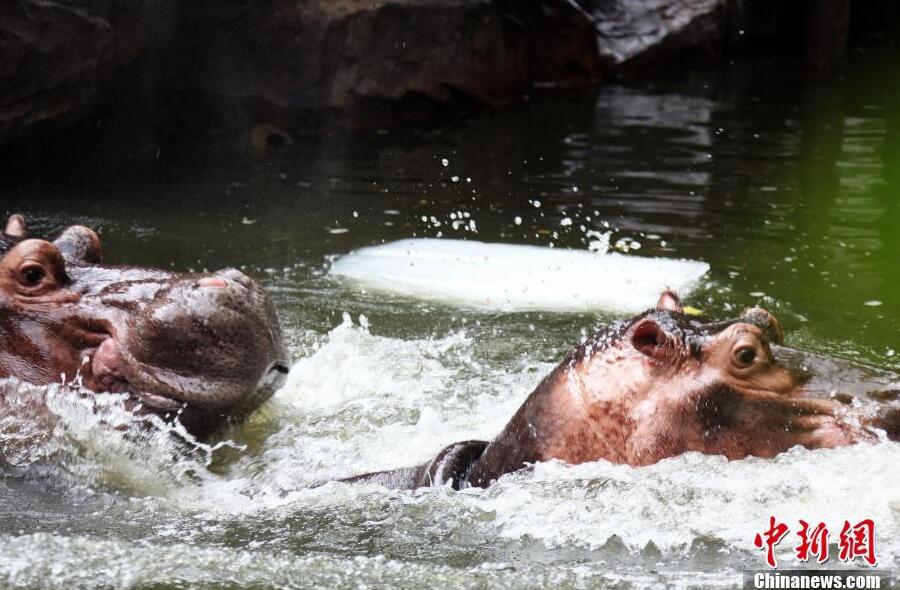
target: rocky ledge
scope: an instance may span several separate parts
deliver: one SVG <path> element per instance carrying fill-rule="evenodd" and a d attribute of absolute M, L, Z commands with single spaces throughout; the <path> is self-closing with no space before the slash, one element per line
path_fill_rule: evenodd
<path fill-rule="evenodd" d="M 161 62 L 147 57 L 166 53 L 181 71 L 171 77 L 180 92 L 196 92 L 230 101 L 250 123 L 274 122 L 292 132 L 303 130 L 313 112 L 337 113 L 350 125 L 365 125 L 373 109 L 398 116 L 398 109 L 383 108 L 413 99 L 439 104 L 459 100 L 493 105 L 523 98 L 536 86 L 569 86 L 594 84 L 608 72 L 634 59 L 659 53 L 661 48 L 679 48 L 709 42 L 723 35 L 727 0 L 652 0 L 644 3 L 621 0 L 265 0 L 239 3 L 211 0 L 187 4 L 184 0 L 14 0 L 0 6 L 0 142 L 36 134 L 79 120 L 105 101 L 124 79 L 122 72 L 146 61 L 157 69 Z"/>

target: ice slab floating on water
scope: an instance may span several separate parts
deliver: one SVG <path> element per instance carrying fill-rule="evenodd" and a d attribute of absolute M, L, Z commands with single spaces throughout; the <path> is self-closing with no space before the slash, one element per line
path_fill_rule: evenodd
<path fill-rule="evenodd" d="M 331 274 L 355 281 L 369 288 L 415 297 L 466 306 L 507 310 L 579 311 L 596 310 L 633 313 L 652 307 L 663 289 L 669 286 L 684 297 L 709 269 L 708 263 L 692 260 L 640 257 L 621 254 L 445 239 L 407 239 L 357 250 L 339 258 L 332 264 Z"/>

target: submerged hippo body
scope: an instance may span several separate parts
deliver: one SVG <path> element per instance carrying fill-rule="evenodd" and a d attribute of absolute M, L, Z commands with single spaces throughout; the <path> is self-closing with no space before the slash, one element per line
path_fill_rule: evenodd
<path fill-rule="evenodd" d="M 279 326 L 273 308 L 258 285 L 236 269 L 210 274 L 178 274 L 159 270 L 103 266 L 100 241 L 92 230 L 78 226 L 69 227 L 55 242 L 26 238 L 23 218 L 12 215 L 0 239 L 0 377 L 14 377 L 37 385 L 76 381 L 91 391 L 130 393 L 128 404 L 135 411 L 179 418 L 191 432 L 202 434 L 218 426 L 225 418 L 251 410 L 274 392 L 287 370 Z"/>
<path fill-rule="evenodd" d="M 345 481 L 371 482 L 400 489 L 449 484 L 455 487 L 486 486 L 501 476 L 540 461 L 556 459 L 572 464 L 601 460 L 641 467 L 690 451 L 721 455 L 731 459 L 774 456 L 796 445 L 816 449 L 877 440 L 881 436 L 900 438 L 900 412 L 896 405 L 845 403 L 804 389 L 804 379 L 777 363 L 771 347 L 782 342 L 782 330 L 776 319 L 763 309 L 750 309 L 740 318 L 708 324 L 686 317 L 676 294 L 666 291 L 662 295 L 656 308 L 601 331 L 571 352 L 535 389 L 495 440 L 460 442 L 443 449 L 433 461 L 421 466 L 358 476 Z"/>

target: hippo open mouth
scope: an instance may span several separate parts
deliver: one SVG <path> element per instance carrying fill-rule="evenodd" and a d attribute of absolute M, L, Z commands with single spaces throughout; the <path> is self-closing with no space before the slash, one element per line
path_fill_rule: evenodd
<path fill-rule="evenodd" d="M 277 389 L 289 369 L 274 308 L 258 284 L 239 271 L 230 268 L 213 274 L 180 274 L 151 269 L 103 266 L 100 239 L 94 231 L 77 225 L 66 229 L 55 242 L 25 238 L 24 219 L 12 216 L 0 242 L 0 376 L 14 376 L 39 385 L 80 377 L 84 387 L 99 392 L 130 393 L 130 407 L 172 418 L 176 414 L 193 432 L 207 432 L 228 417 L 240 415 L 257 407 Z"/>

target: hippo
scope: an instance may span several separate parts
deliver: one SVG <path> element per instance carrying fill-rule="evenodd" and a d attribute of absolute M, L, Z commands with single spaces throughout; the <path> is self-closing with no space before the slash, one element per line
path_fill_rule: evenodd
<path fill-rule="evenodd" d="M 428 486 L 485 487 L 502 475 L 526 468 L 529 464 L 556 459 L 573 465 L 600 460 L 642 467 L 689 451 L 720 455 L 732 460 L 753 456 L 769 458 L 798 445 L 811 449 L 835 447 L 860 442 L 900 438 L 900 408 L 895 404 L 863 404 L 818 394 L 804 388 L 808 376 L 786 368 L 773 357 L 773 347 L 783 344 L 783 328 L 774 316 L 761 308 L 749 309 L 737 318 L 709 323 L 687 315 L 676 293 L 664 290 L 655 308 L 601 330 L 566 355 L 562 362 L 537 386 L 494 441 L 463 441 L 444 448 L 432 461 L 419 466 L 360 475 L 342 480 L 409 489 Z"/>
<path fill-rule="evenodd" d="M 84 226 L 69 226 L 54 242 L 27 238 L 24 217 L 11 215 L 0 238 L 0 377 L 12 377 L 34 384 L 75 383 L 95 393 L 128 393 L 126 407 L 137 414 L 154 414 L 170 420 L 177 417 L 191 433 L 203 437 L 231 419 L 246 415 L 274 393 L 288 372 L 285 349 L 274 308 L 260 287 L 246 275 L 232 268 L 209 274 L 182 274 L 152 269 L 103 265 L 102 245 L 97 233 Z"/>

